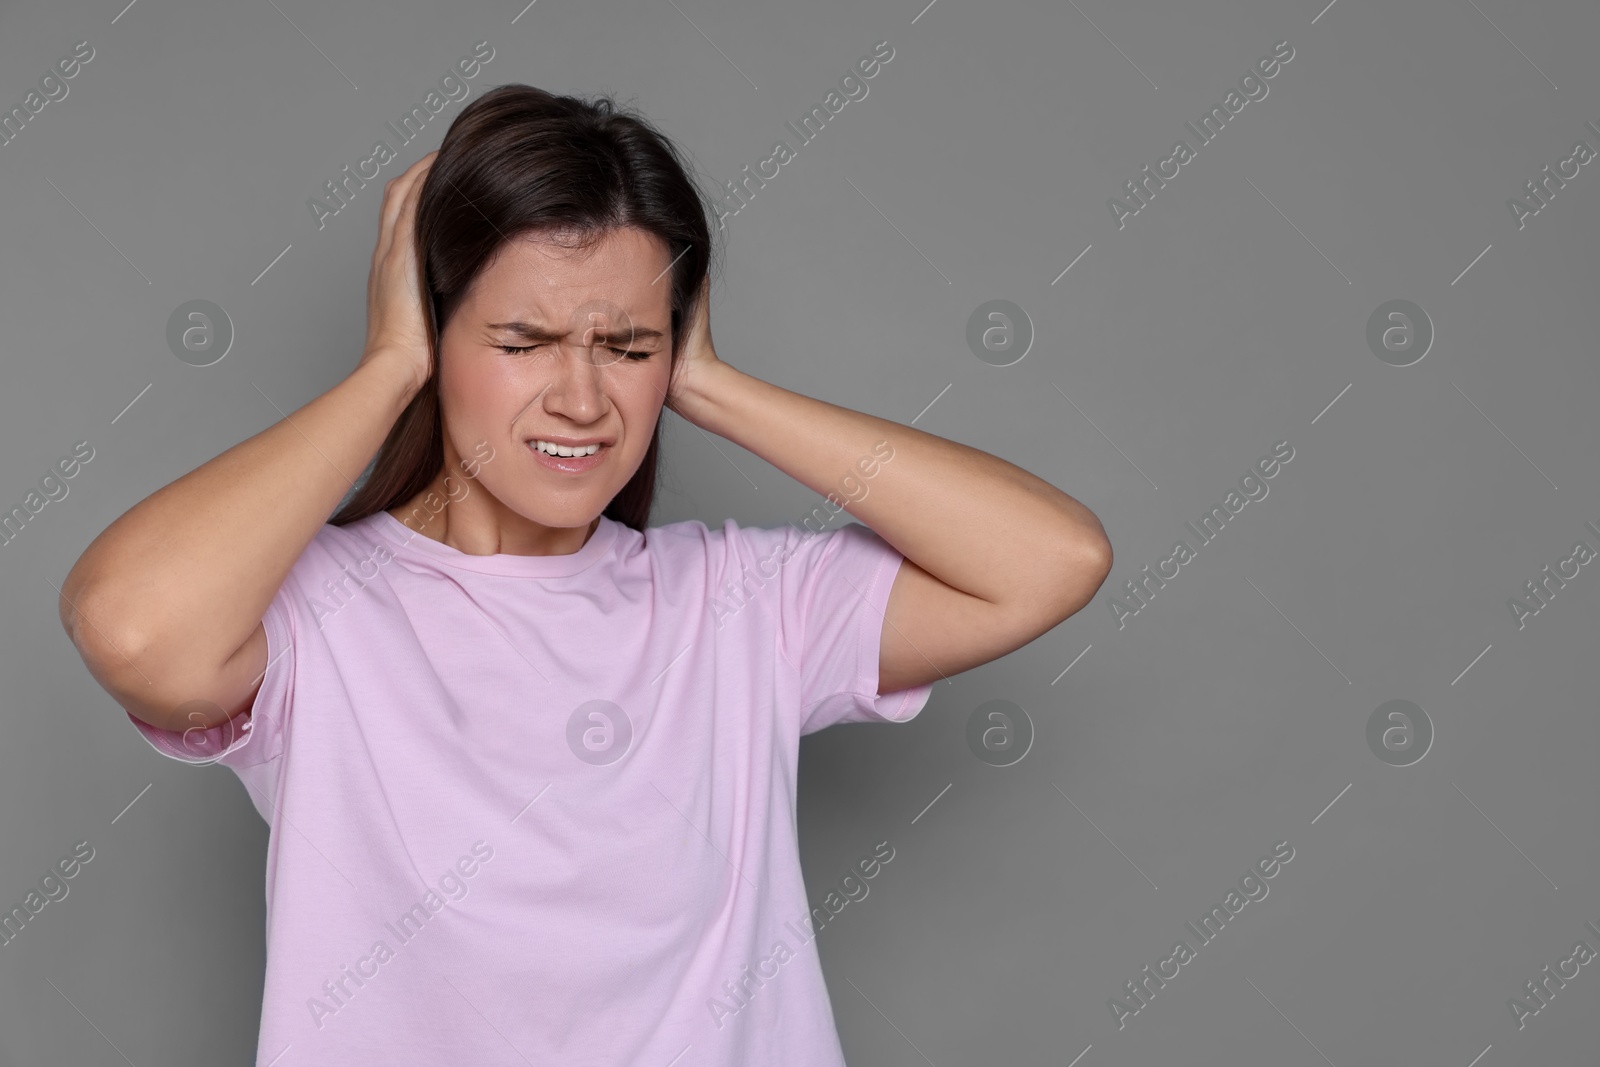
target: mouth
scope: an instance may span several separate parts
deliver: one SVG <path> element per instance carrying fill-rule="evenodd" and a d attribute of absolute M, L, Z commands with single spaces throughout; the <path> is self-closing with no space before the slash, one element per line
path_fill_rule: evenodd
<path fill-rule="evenodd" d="M 608 456 L 611 446 L 608 442 L 596 442 L 588 445 L 574 446 L 559 445 L 539 439 L 531 439 L 524 444 L 541 465 L 549 469 L 566 473 L 581 473 L 595 468 Z"/>

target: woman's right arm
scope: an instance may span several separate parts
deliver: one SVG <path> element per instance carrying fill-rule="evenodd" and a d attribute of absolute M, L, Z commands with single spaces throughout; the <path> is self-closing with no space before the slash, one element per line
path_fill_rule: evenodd
<path fill-rule="evenodd" d="M 61 585 L 60 620 L 93 676 L 128 712 L 152 726 L 173 730 L 219 725 L 223 718 L 179 716 L 179 706 L 200 699 L 214 704 L 229 718 L 250 709 L 268 660 L 262 617 L 293 566 L 368 463 L 428 375 L 428 354 L 413 244 L 415 201 L 434 152 L 387 184 L 368 292 L 368 338 L 365 352 L 352 374 L 292 414 L 152 494 L 118 518 L 87 547 Z"/>

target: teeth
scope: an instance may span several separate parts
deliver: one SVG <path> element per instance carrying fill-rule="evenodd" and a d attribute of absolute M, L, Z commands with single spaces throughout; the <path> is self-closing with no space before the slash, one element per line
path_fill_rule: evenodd
<path fill-rule="evenodd" d="M 585 446 L 571 447 L 553 444 L 543 440 L 536 440 L 532 443 L 536 449 L 551 455 L 570 458 L 590 455 L 598 451 L 601 446 L 597 443 Z"/>

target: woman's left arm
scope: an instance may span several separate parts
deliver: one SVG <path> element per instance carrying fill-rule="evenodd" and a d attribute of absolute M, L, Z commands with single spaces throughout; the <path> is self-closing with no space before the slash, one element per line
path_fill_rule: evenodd
<path fill-rule="evenodd" d="M 1025 470 L 989 454 L 913 428 L 796 393 L 751 376 L 714 357 L 702 292 L 670 394 L 670 407 L 696 425 L 740 445 L 818 493 L 835 497 L 859 520 L 905 556 L 886 606 L 880 654 L 881 694 L 931 682 L 999 658 L 1037 638 L 1085 606 L 1104 582 L 1112 565 L 1112 548 L 1098 517 L 1079 501 Z M 865 494 L 852 502 L 837 490 L 847 475 L 861 482 L 862 460 L 877 467 Z M 893 454 L 887 462 L 874 446 L 886 440 Z"/>

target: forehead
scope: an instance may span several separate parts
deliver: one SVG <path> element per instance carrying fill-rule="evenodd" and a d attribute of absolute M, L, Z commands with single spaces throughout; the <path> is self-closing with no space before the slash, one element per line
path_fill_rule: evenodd
<path fill-rule="evenodd" d="M 522 235 L 504 244 L 475 280 L 467 303 L 490 319 L 512 315 L 540 318 L 547 324 L 563 322 L 577 309 L 597 301 L 617 306 L 633 316 L 637 324 L 667 329 L 670 323 L 672 277 L 668 268 L 672 261 L 664 241 L 642 230 L 628 227 L 608 231 L 595 244 L 579 249 L 568 236 Z"/>

